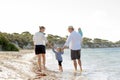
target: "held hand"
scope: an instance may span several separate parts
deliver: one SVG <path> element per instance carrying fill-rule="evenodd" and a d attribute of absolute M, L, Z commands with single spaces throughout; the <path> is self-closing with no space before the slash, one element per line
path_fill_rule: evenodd
<path fill-rule="evenodd" d="M 50 45 L 51 48 L 54 48 L 52 47 L 54 46 Z"/>
<path fill-rule="evenodd" d="M 67 47 L 63 46 L 62 49 L 63 50 Z"/>
<path fill-rule="evenodd" d="M 52 48 L 53 47 L 48 41 L 47 45 Z"/>

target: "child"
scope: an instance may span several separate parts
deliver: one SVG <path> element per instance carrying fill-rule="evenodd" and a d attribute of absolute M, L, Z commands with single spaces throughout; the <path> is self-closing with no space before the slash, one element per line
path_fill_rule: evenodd
<path fill-rule="evenodd" d="M 63 58 L 62 60 L 62 55 L 64 52 L 63 53 L 62 48 L 56 48 L 56 51 L 55 48 L 52 49 L 55 54 L 56 58 L 56 60 L 58 60 L 59 69 L 62 73 L 63 71 L 62 64 Z"/>

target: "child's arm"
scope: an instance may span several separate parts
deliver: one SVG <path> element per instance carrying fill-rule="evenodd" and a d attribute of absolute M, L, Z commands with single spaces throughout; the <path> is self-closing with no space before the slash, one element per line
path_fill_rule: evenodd
<path fill-rule="evenodd" d="M 50 45 L 52 49 L 53 52 L 56 53 L 58 52 L 55 51 L 55 47 L 52 46 L 52 45 Z"/>
<path fill-rule="evenodd" d="M 64 54 L 64 50 L 62 50 L 61 54 L 63 55 Z"/>
<path fill-rule="evenodd" d="M 64 54 L 64 50 L 63 52 L 60 54 Z"/>
<path fill-rule="evenodd" d="M 52 49 L 52 51 L 55 53 L 57 53 L 55 50 L 54 46 Z"/>

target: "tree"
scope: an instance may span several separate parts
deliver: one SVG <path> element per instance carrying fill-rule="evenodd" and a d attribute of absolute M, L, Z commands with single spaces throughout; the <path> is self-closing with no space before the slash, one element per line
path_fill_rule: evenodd
<path fill-rule="evenodd" d="M 92 41 L 96 44 L 101 44 L 102 43 L 102 39 L 96 38 Z"/>
<path fill-rule="evenodd" d="M 32 37 L 33 39 L 33 35 L 26 31 L 26 32 L 21 33 L 20 35 L 24 45 L 26 46 L 30 43 L 31 44 L 33 44 Z"/>
<path fill-rule="evenodd" d="M 9 41 L 6 37 L 5 38 L 1 32 L 0 33 L 0 46 L 1 44 L 4 48 L 4 45 L 7 45 Z"/>
<path fill-rule="evenodd" d="M 90 38 L 84 37 L 83 40 L 83 44 L 86 45 L 89 43 L 92 43 L 92 39 Z"/>
<path fill-rule="evenodd" d="M 67 38 L 61 37 L 56 35 L 48 34 L 47 38 L 50 44 L 55 45 L 53 44 L 63 45 L 65 43 L 66 39 Z"/>
<path fill-rule="evenodd" d="M 120 40 L 116 42 L 114 43 L 116 44 L 120 44 Z"/>
<path fill-rule="evenodd" d="M 5 51 L 19 51 L 19 50 L 14 44 L 10 43 L 11 42 L 7 39 L 8 38 L 2 35 L 6 35 L 1 33 L 0 33 L 0 45 L 2 46 L 2 50 Z"/>

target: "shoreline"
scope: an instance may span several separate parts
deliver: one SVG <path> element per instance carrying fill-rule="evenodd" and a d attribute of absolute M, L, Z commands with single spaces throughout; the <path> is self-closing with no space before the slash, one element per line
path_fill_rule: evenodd
<path fill-rule="evenodd" d="M 16 80 L 56 80 L 56 79 L 58 80 L 55 74 L 57 74 L 55 73 L 60 74 L 58 73 L 54 71 L 46 70 L 42 72 L 38 73 L 36 73 L 37 67 L 36 58 L 34 54 L 33 55 L 34 51 L 32 50 L 22 50 L 18 52 L 9 51 L 1 52 L 0 53 L 0 80 L 2 79 L 3 80 L 12 80 L 10 79 L 14 80 L 18 79 Z"/>
<path fill-rule="evenodd" d="M 59 72 L 56 68 L 56 70 L 47 69 L 42 71 L 43 72 L 36 72 L 37 70 L 37 64 L 36 60 L 37 61 L 36 57 L 34 53 L 34 50 L 22 50 L 18 52 L 9 51 L 5 52 L 0 52 L 0 80 L 89 80 L 79 72 L 69 71 Z M 47 67 L 49 67 L 48 65 Z"/>

